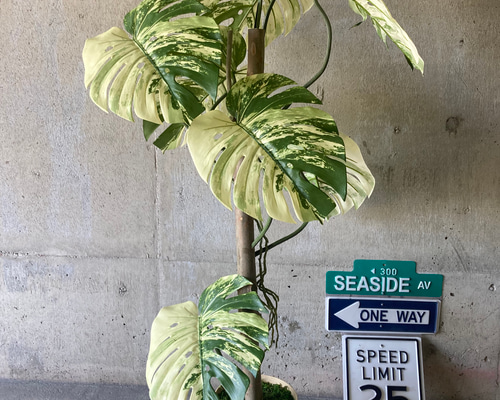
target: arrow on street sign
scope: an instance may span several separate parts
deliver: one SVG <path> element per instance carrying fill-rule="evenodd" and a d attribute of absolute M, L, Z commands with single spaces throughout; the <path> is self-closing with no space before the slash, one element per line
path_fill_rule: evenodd
<path fill-rule="evenodd" d="M 420 300 L 398 299 L 367 298 L 363 297 L 354 298 L 339 297 L 327 297 L 326 302 L 326 329 L 330 331 L 351 332 L 362 332 L 425 333 L 437 333 L 440 302 L 439 300 Z"/>
<path fill-rule="evenodd" d="M 360 308 L 360 302 L 356 300 L 356 302 L 335 313 L 334 315 L 355 328 L 359 328 L 359 323 L 376 323 L 380 324 L 380 322 L 392 324 L 414 324 L 427 325 L 429 322 L 430 312 L 429 310 L 425 310 L 381 308 Z"/>

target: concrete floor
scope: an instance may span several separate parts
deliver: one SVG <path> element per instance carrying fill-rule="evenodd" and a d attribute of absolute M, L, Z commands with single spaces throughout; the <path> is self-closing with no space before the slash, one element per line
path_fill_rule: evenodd
<path fill-rule="evenodd" d="M 3 400 L 104 400 L 149 400 L 148 391 L 147 387 L 136 385 L 89 384 L 75 383 L 32 382 L 23 382 L 8 380 L 0 380 L 0 399 Z M 324 398 L 299 396 L 299 400 L 340 400 L 336 398 Z"/>
<path fill-rule="evenodd" d="M 147 387 L 136 385 L 89 384 L 73 383 L 31 382 L 24 382 L 5 380 L 0 380 L 0 399 L 5 400 L 88 400 L 149 400 Z"/>

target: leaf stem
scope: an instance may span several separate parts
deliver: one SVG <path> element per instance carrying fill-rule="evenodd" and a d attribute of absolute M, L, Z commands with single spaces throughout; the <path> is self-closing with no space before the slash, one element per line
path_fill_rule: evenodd
<path fill-rule="evenodd" d="M 271 217 L 269 217 L 264 226 L 259 226 L 259 234 L 252 244 L 252 247 L 255 247 L 263 238 L 266 234 L 273 220 Z"/>
<path fill-rule="evenodd" d="M 220 103 L 227 97 L 227 92 L 226 92 L 218 98 L 217 99 L 214 103 L 212 107 L 211 106 L 211 111 L 215 110 Z"/>
<path fill-rule="evenodd" d="M 255 252 L 255 256 L 258 257 L 264 251 L 268 252 L 267 251 L 291 239 L 297 235 L 307 226 L 308 222 L 304 222 L 299 228 L 290 234 L 266 246 L 262 249 L 260 249 Z"/>
<path fill-rule="evenodd" d="M 331 54 L 332 36 L 332 29 L 331 22 L 328 16 L 317 0 L 313 0 L 316 6 L 322 15 L 326 25 L 328 38 L 327 45 L 327 51 L 324 59 L 323 64 L 319 71 L 305 84 L 303 86 L 306 88 L 310 87 L 314 82 L 316 82 L 326 69 L 330 59 Z"/>
<path fill-rule="evenodd" d="M 266 14 L 264 22 L 263 29 L 267 29 L 267 25 L 272 11 L 272 9 L 276 1 L 277 0 L 272 0 L 266 13 Z"/>
<path fill-rule="evenodd" d="M 263 0 L 258 0 L 257 5 L 256 13 L 255 17 L 254 26 L 255 29 L 260 29 L 260 23 L 262 11 L 262 6 Z"/>

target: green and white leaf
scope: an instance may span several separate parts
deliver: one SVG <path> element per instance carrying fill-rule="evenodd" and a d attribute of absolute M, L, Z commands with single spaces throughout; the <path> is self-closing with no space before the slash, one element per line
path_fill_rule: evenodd
<path fill-rule="evenodd" d="M 181 123 L 175 123 L 169 125 L 158 137 L 154 142 L 154 145 L 160 149 L 163 152 L 177 148 L 184 144 L 183 135 L 186 128 L 185 124 Z"/>
<path fill-rule="evenodd" d="M 349 140 L 349 147 L 353 155 L 346 158 L 344 140 L 338 133 L 335 122 L 329 114 L 312 107 L 283 108 L 295 102 L 318 104 L 319 100 L 303 87 L 297 86 L 288 78 L 273 74 L 260 74 L 245 78 L 234 85 L 227 97 L 227 108 L 232 118 L 216 110 L 200 116 L 194 120 L 187 133 L 188 146 L 199 174 L 209 184 L 214 195 L 227 207 L 231 209 L 232 204 L 254 218 L 262 220 L 261 198 L 268 215 L 272 218 L 288 222 L 294 222 L 292 210 L 300 221 L 322 220 L 360 204 L 373 190 L 373 178 L 363 161 L 355 144 Z"/>
<path fill-rule="evenodd" d="M 232 1 L 210 0 L 202 0 L 202 3 L 208 7 L 211 11 L 210 15 L 221 25 L 227 21 L 233 30 L 241 32 L 248 28 L 254 28 L 258 7 L 258 0 L 238 0 Z M 298 22 L 302 14 L 306 13 L 314 5 L 314 0 L 276 0 L 272 8 L 266 29 L 266 44 L 268 44 L 281 35 L 287 35 Z M 265 16 L 272 4 L 272 0 L 263 0 L 262 5 L 261 21 L 264 22 Z"/>
<path fill-rule="evenodd" d="M 276 4 L 272 7 L 270 16 L 266 30 L 266 44 L 268 44 L 279 36 L 288 34 L 298 22 L 302 14 L 303 14 L 310 10 L 314 4 L 314 0 L 276 0 Z M 271 5 L 271 1 L 265 0 L 263 2 L 263 15 L 265 15 Z M 255 11 L 252 17 L 252 23 L 255 19 Z"/>
<path fill-rule="evenodd" d="M 358 209 L 367 197 L 368 198 L 372 194 L 375 184 L 375 179 L 366 164 L 363 158 L 360 150 L 356 143 L 349 136 L 339 133 L 344 142 L 346 157 L 347 185 L 347 197 L 343 200 L 337 198 L 337 206 L 329 217 L 340 214 L 344 214 L 352 208 Z M 324 190 L 328 190 L 326 187 Z"/>
<path fill-rule="evenodd" d="M 229 297 L 235 291 L 252 283 L 237 274 L 221 278 L 206 289 L 201 296 L 198 307 L 192 301 L 163 308 L 153 322 L 151 334 L 151 340 L 146 372 L 151 400 L 169 400 L 186 399 L 191 392 L 191 399 L 218 399 L 209 381 L 215 376 L 233 400 L 242 400 L 248 387 L 249 379 L 233 362 L 223 356 L 225 354 L 245 367 L 255 376 L 260 367 L 264 354 L 263 348 L 268 348 L 268 327 L 264 319 L 258 314 L 246 311 L 230 312 L 238 309 L 251 310 L 261 313 L 267 311 L 255 292 Z"/>
<path fill-rule="evenodd" d="M 85 68 L 85 85 L 90 88 L 90 96 L 95 103 L 105 111 L 109 110 L 126 119 L 133 120 L 133 110 L 140 118 L 159 124 L 164 121 L 179 123 L 183 121 L 183 111 L 191 120 L 205 110 L 196 92 L 188 86 L 195 85 L 213 98 L 216 97 L 221 59 L 221 37 L 218 26 L 212 18 L 186 15 L 200 13 L 206 10 L 197 0 L 184 0 L 180 3 L 173 0 L 145 0 L 125 17 L 124 24 L 131 37 L 124 31 L 116 27 L 94 38 L 87 40 L 83 52 L 83 57 Z"/>
<path fill-rule="evenodd" d="M 379 36 L 385 44 L 388 36 L 403 53 L 411 67 L 420 70 L 423 74 L 424 70 L 424 61 L 420 56 L 416 47 L 407 34 L 393 17 L 388 9 L 382 0 L 348 0 L 349 4 L 353 11 L 362 16 L 365 21 L 369 16 Z"/>

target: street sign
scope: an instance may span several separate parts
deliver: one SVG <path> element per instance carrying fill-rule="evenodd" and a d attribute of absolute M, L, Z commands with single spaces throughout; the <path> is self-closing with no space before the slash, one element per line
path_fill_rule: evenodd
<path fill-rule="evenodd" d="M 343 297 L 326 297 L 326 329 L 330 331 L 351 332 L 380 332 L 422 334 L 432 334 L 437 332 L 438 328 L 440 305 L 440 300 L 420 300 L 359 297 L 355 298 Z"/>
<path fill-rule="evenodd" d="M 425 400 L 423 378 L 421 342 L 419 337 L 376 337 L 343 335 L 343 360 L 344 400 Z"/>
<path fill-rule="evenodd" d="M 442 297 L 443 275 L 437 274 L 418 274 L 416 271 L 416 263 L 412 261 L 363 260 L 354 260 L 353 272 L 341 271 L 328 271 L 326 275 L 326 294 L 331 295 L 345 294 L 352 295 L 372 295 L 423 297 Z"/>

